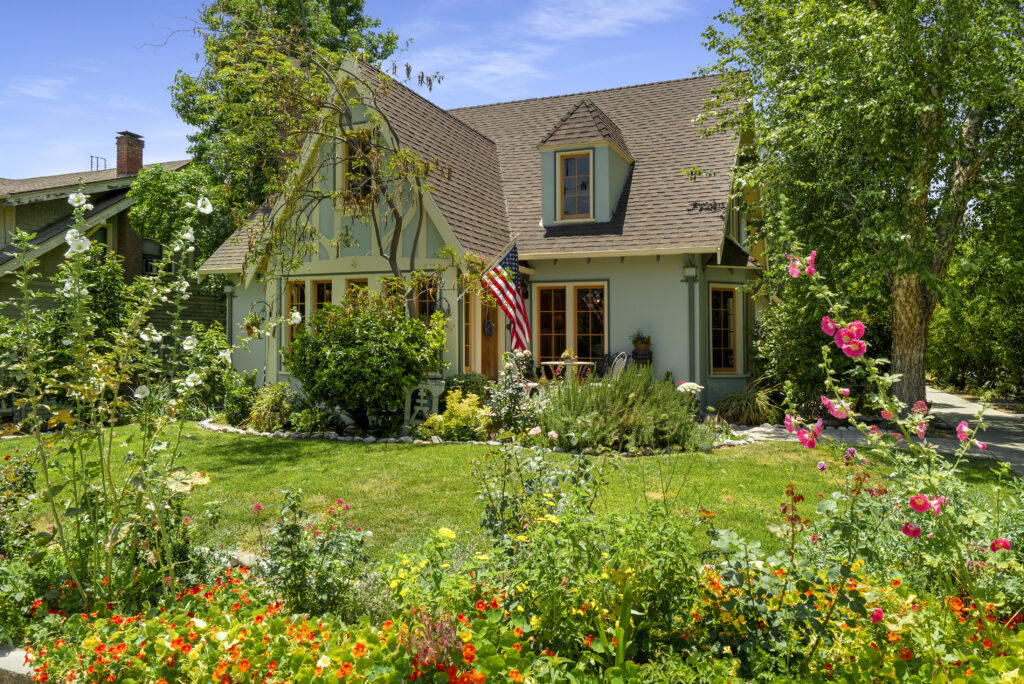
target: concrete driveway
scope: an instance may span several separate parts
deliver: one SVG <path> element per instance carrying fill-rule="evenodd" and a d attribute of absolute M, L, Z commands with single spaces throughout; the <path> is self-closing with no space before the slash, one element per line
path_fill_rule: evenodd
<path fill-rule="evenodd" d="M 986 451 L 971 450 L 971 455 L 987 455 L 1010 464 L 1014 471 L 1024 477 L 1024 414 L 1017 414 L 990 408 L 985 412 L 984 421 L 987 427 L 976 436 L 988 446 Z M 980 404 L 928 386 L 927 397 L 931 404 L 931 413 L 952 427 L 962 420 L 968 421 L 972 427 L 976 424 L 976 417 Z"/>

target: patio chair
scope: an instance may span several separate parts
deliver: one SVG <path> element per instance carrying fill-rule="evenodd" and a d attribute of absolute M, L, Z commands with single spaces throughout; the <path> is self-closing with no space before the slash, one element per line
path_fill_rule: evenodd
<path fill-rule="evenodd" d="M 613 361 L 607 376 L 611 382 L 618 379 L 627 364 L 628 356 L 625 352 L 620 352 Z"/>

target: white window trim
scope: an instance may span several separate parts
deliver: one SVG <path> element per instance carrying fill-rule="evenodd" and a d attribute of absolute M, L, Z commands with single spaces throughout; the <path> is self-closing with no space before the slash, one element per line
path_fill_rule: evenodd
<path fill-rule="evenodd" d="M 555 187 L 555 199 L 556 203 L 555 224 L 591 223 L 595 221 L 594 192 L 594 178 L 593 149 L 581 150 L 577 149 L 556 152 Z M 590 213 L 589 217 L 562 219 L 562 198 L 563 194 L 562 159 L 566 156 L 579 156 L 587 154 L 590 181 L 589 186 L 589 201 Z"/>
<path fill-rule="evenodd" d="M 744 323 L 745 321 L 743 291 L 743 286 L 735 283 L 719 283 L 709 282 L 707 291 L 708 317 L 707 337 L 708 371 L 710 377 L 719 378 L 739 378 L 746 377 L 747 373 L 743 371 L 745 367 Z M 734 340 L 737 371 L 715 371 L 713 367 L 712 328 L 711 322 L 712 298 L 714 289 L 731 289 L 734 293 L 736 327 Z"/>
<path fill-rule="evenodd" d="M 532 323 L 532 352 L 537 363 L 541 363 L 540 354 L 540 307 L 539 290 L 546 288 L 565 288 L 567 305 L 566 312 L 566 345 L 576 350 L 576 311 L 575 288 L 580 287 L 602 287 L 604 291 L 605 302 L 604 319 L 604 336 L 606 351 L 609 346 L 609 294 L 610 286 L 608 281 L 559 281 L 557 282 L 547 282 L 531 283 L 531 298 L 533 302 L 531 307 Z"/>

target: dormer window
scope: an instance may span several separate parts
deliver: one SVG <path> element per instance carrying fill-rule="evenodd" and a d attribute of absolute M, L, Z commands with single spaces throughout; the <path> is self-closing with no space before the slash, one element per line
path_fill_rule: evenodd
<path fill-rule="evenodd" d="M 560 181 L 560 208 L 559 219 L 564 220 L 591 219 L 592 213 L 591 152 L 586 152 L 580 153 L 565 153 L 559 155 Z"/>

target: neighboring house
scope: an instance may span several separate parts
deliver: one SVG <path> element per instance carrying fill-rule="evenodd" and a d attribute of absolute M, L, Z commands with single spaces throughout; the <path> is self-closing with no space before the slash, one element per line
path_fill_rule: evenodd
<path fill-rule="evenodd" d="M 706 385 L 705 402 L 746 384 L 754 307 L 742 286 L 761 268 L 740 246 L 746 238 L 744 218 L 730 200 L 737 142 L 726 135 L 701 137 L 693 121 L 719 81 L 709 76 L 444 111 L 408 89 L 396 84 L 382 103 L 390 123 L 405 145 L 426 158 L 438 157 L 452 172 L 430 177 L 434 192 L 425 200 L 426 232 L 419 244 L 419 268 L 430 268 L 439 262 L 430 258 L 444 245 L 492 259 L 517 235 L 532 333 L 532 349 L 538 361 L 555 360 L 569 347 L 582 359 L 598 361 L 631 348 L 630 334 L 638 328 L 652 335 L 654 372 Z M 391 275 L 385 261 L 376 254 L 369 229 L 347 217 L 343 207 L 322 207 L 318 214 L 322 236 L 320 252 L 292 274 L 260 280 L 246 269 L 247 246 L 243 232 L 235 233 L 200 269 L 201 274 L 224 274 L 230 278 L 228 311 L 235 336 L 247 312 L 278 314 L 297 309 L 308 319 L 322 303 L 340 301 L 348 289 L 358 286 L 380 287 L 379 278 Z M 448 316 L 448 347 L 445 354 L 451 373 L 469 369 L 495 378 L 509 341 L 503 313 L 471 297 L 458 301 L 452 286 L 456 274 L 446 273 L 437 297 Z M 293 331 L 284 328 L 234 355 L 238 369 L 258 369 L 263 383 L 289 379 L 280 357 Z M 337 251 L 328 242 L 342 230 L 351 230 L 357 244 Z M 345 176 L 340 163 L 323 182 L 328 185 Z M 696 166 L 703 172 L 695 177 L 683 172 Z"/>
<path fill-rule="evenodd" d="M 14 271 L 17 267 L 12 241 L 15 227 L 32 234 L 32 255 L 39 260 L 37 288 L 53 290 L 47 277 L 55 273 L 64 258 L 66 233 L 73 225 L 72 207 L 68 204 L 68 195 L 82 187 L 94 209 L 85 214 L 85 234 L 123 257 L 123 264 L 126 280 L 143 273 L 162 258 L 163 247 L 155 241 L 141 238 L 130 226 L 127 213 L 133 202 L 127 195 L 130 185 L 143 165 L 143 136 L 123 130 L 116 139 L 116 168 L 22 179 L 0 179 L 0 313 L 12 316 L 15 312 L 7 303 L 16 296 Z M 207 324 L 224 321 L 225 308 L 223 295 L 196 294 L 189 298 L 185 312 L 186 318 Z M 163 169 L 176 170 L 186 166 L 188 160 L 162 163 Z M 154 312 L 155 323 L 160 327 L 162 312 Z"/>

